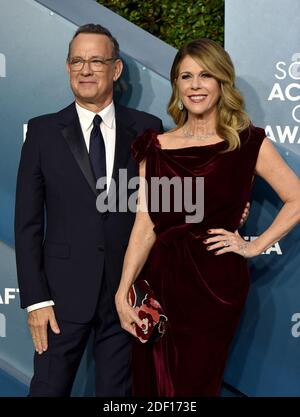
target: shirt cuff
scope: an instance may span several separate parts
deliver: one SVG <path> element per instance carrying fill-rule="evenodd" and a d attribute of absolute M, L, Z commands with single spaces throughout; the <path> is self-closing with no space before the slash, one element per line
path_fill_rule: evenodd
<path fill-rule="evenodd" d="M 29 312 L 42 308 L 55 305 L 53 304 L 55 303 L 51 300 L 47 300 L 49 301 L 46 301 L 34 304 L 27 307 L 27 312 Z"/>

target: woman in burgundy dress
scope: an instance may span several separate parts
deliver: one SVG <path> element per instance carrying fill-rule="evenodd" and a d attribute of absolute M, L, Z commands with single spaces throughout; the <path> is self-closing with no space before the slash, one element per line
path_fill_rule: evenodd
<path fill-rule="evenodd" d="M 145 177 L 148 184 L 148 212 L 138 211 L 125 257 L 121 281 L 116 297 L 116 305 L 123 328 L 136 336 L 136 326 L 142 327 L 143 323 L 128 302 L 128 290 L 137 277 L 147 279 L 168 318 L 168 328 L 166 334 L 154 344 L 136 342 L 133 355 L 133 378 L 134 396 L 215 396 L 219 395 L 227 354 L 243 309 L 249 288 L 249 276 L 246 258 L 258 255 L 285 235 L 300 219 L 300 189 L 299 180 L 281 158 L 266 136 L 264 130 L 253 126 L 243 108 L 243 100 L 234 83 L 234 69 L 230 58 L 223 48 L 208 39 L 200 39 L 183 46 L 176 56 L 171 71 L 171 81 L 173 90 L 168 109 L 176 124 L 176 128 L 164 134 L 158 135 L 152 130 L 137 139 L 133 145 L 133 156 L 140 165 L 140 176 Z M 282 208 L 268 229 L 254 241 L 245 242 L 236 231 L 245 205 L 251 198 L 251 188 L 256 174 L 264 178 L 278 194 L 284 203 Z M 196 200 L 202 184 L 195 180 L 200 177 L 204 178 L 203 216 L 196 221 L 187 221 L 189 213 L 184 204 L 182 211 L 175 210 L 174 195 L 175 191 L 170 193 L 170 210 L 153 210 L 151 203 L 155 197 L 151 191 L 151 181 L 154 177 L 179 178 L 183 183 L 185 178 L 191 178 L 193 186 L 192 193 Z M 139 199 L 146 193 L 141 187 Z M 182 195 L 180 201 L 184 201 L 186 196 Z"/>

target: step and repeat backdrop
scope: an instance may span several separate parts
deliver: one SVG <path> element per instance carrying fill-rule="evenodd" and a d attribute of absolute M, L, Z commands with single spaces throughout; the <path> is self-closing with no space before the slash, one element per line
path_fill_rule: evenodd
<path fill-rule="evenodd" d="M 170 93 L 167 71 L 158 69 L 170 67 L 175 50 L 145 33 L 144 44 L 158 52 L 148 60 L 153 64 L 143 62 L 145 52 L 142 47 L 141 30 L 129 41 L 124 43 L 124 32 L 133 30 L 133 26 L 124 20 L 108 19 L 103 8 L 91 0 L 67 2 L 23 0 L 2 0 L 0 19 L 0 251 L 0 395 L 24 396 L 32 374 L 33 349 L 27 325 L 27 314 L 20 309 L 14 254 L 13 222 L 16 174 L 28 119 L 40 114 L 54 112 L 69 104 L 73 99 L 68 84 L 68 78 L 65 72 L 65 62 L 68 44 L 78 25 L 92 21 L 107 26 L 120 41 L 125 65 L 124 77 L 115 95 L 124 104 L 156 114 L 162 118 L 166 128 L 173 126 L 165 111 Z M 239 87 L 245 97 L 248 110 L 254 123 L 264 128 L 286 161 L 300 176 L 300 51 L 298 32 L 300 21 L 300 2 L 294 0 L 246 0 L 226 0 L 225 45 L 235 64 Z M 300 396 L 300 310 L 299 249 L 300 231 L 298 227 L 288 235 L 250 263 L 252 282 L 249 298 L 232 348 L 224 380 L 247 396 Z M 259 179 L 256 183 L 250 216 L 242 232 L 246 239 L 255 239 L 270 223 L 282 204 L 271 189 Z M 73 395 L 93 395 L 91 352 L 88 348 L 77 377 Z M 50 7 L 51 3 L 59 6 L 68 5 L 63 11 Z M 75 9 L 78 19 L 74 18 Z"/>
<path fill-rule="evenodd" d="M 236 67 L 239 87 L 245 97 L 247 108 L 255 125 L 265 128 L 266 133 L 291 167 L 300 175 L 300 46 L 299 42 L 300 2 L 296 0 L 287 0 L 283 2 L 279 0 L 225 0 L 225 46 L 232 58 Z M 225 376 L 226 381 L 248 396 L 300 396 L 300 250 L 300 230 L 298 225 L 290 234 L 250 263 L 251 267 L 252 284 L 249 298 L 230 357 Z M 243 233 L 253 240 L 271 223 L 281 204 L 273 191 L 261 181 L 257 181 L 255 191 L 254 202 L 251 209 L 251 215 Z"/>

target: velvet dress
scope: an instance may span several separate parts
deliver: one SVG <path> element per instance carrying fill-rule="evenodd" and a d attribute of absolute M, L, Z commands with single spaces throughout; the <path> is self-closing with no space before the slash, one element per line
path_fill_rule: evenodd
<path fill-rule="evenodd" d="M 222 228 L 234 232 L 238 227 L 246 203 L 251 200 L 251 192 L 259 149 L 266 135 L 263 129 L 251 125 L 240 134 L 241 148 L 222 154 L 227 142 L 222 141 L 215 144 L 174 149 L 162 149 L 154 131 L 149 130 L 132 144 L 133 155 L 137 163 L 146 160 L 146 179 L 148 183 L 148 200 L 149 212 L 157 238 L 139 278 L 147 279 L 161 304 L 168 318 L 168 331 L 159 341 L 152 344 L 145 344 L 135 341 L 133 353 L 133 396 L 215 396 L 219 395 L 229 347 L 232 340 L 244 306 L 249 286 L 249 273 L 246 259 L 232 252 L 216 256 L 213 251 L 207 251 L 203 240 L 208 237 L 207 231 L 212 228 Z M 171 203 L 171 211 L 166 213 L 161 210 L 151 210 L 151 196 L 150 189 L 151 177 L 171 177 L 200 177 L 204 177 L 204 216 L 202 221 L 197 223 L 186 223 L 187 211 L 175 212 Z"/>

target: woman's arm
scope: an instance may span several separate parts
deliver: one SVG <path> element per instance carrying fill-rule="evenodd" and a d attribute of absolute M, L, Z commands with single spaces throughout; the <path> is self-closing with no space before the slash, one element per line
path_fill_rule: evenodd
<path fill-rule="evenodd" d="M 156 236 L 153 230 L 154 226 L 147 211 L 145 209 L 145 189 L 143 179 L 145 176 L 145 160 L 140 165 L 140 172 L 139 174 L 141 179 L 139 192 L 138 203 L 140 207 L 137 211 L 136 217 L 129 241 L 124 260 L 122 274 L 118 290 L 115 297 L 116 306 L 119 316 L 122 328 L 123 328 L 135 336 L 136 336 L 135 325 L 142 327 L 143 323 L 138 317 L 134 310 L 128 303 L 128 293 L 131 286 L 137 277 L 144 265 L 147 259 L 151 249 L 156 239 Z"/>
<path fill-rule="evenodd" d="M 258 156 L 255 170 L 257 174 L 263 178 L 274 190 L 284 203 L 281 209 L 270 226 L 256 239 L 248 243 L 241 238 L 238 233 L 232 233 L 222 229 L 212 229 L 209 233 L 213 234 L 218 236 L 207 239 L 204 243 L 209 245 L 208 250 L 217 250 L 216 256 L 228 252 L 234 252 L 247 257 L 252 257 L 258 255 L 278 241 L 290 231 L 300 220 L 300 181 L 296 175 L 281 157 L 269 139 L 265 138 L 261 146 Z"/>
<path fill-rule="evenodd" d="M 264 179 L 269 184 L 282 200 L 284 204 L 283 206 L 268 229 L 264 232 L 254 241 L 258 253 L 262 252 L 286 235 L 300 220 L 300 180 L 292 170 L 281 157 L 269 139 L 266 138 L 263 142 L 259 153 L 256 165 L 256 173 Z"/>

